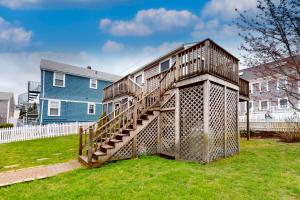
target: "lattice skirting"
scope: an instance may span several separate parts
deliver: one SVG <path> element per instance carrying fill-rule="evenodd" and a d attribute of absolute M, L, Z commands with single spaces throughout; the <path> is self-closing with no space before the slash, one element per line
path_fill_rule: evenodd
<path fill-rule="evenodd" d="M 204 145 L 203 118 L 203 90 L 204 92 L 203 82 L 198 85 L 189 87 L 182 89 L 181 88 L 179 92 L 180 100 L 180 150 L 179 154 L 181 159 L 186 160 L 191 160 L 203 162 L 205 157 L 204 156 L 204 152 L 205 152 L 204 148 L 205 144 Z"/>
<path fill-rule="evenodd" d="M 158 129 L 158 118 L 155 119 L 137 135 L 137 154 L 140 155 L 152 155 L 157 153 Z"/>
<path fill-rule="evenodd" d="M 121 148 L 120 149 L 120 150 L 116 152 L 110 160 L 113 161 L 113 160 L 117 160 L 128 159 L 133 157 L 133 139 L 131 139 L 129 143 Z"/>

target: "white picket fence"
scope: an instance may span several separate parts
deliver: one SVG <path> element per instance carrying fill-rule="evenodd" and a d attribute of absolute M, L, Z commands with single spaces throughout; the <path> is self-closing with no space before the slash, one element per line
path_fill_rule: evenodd
<path fill-rule="evenodd" d="M 77 123 L 55 124 L 44 125 L 26 126 L 20 127 L 6 128 L 0 129 L 0 144 L 3 143 L 8 143 L 18 141 L 32 140 L 35 139 L 53 137 L 77 134 L 80 126 L 82 126 L 85 128 L 89 128 L 87 127 L 95 123 L 91 122 L 85 122 L 83 123 Z"/>

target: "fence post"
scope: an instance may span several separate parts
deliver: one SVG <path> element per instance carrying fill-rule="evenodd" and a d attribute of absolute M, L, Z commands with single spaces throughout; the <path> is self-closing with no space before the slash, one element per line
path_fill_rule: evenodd
<path fill-rule="evenodd" d="M 246 103 L 247 115 L 246 117 L 247 123 L 246 127 L 247 131 L 247 138 L 248 142 L 250 139 L 250 130 L 249 115 L 249 102 L 247 99 Z"/>
<path fill-rule="evenodd" d="M 89 128 L 89 139 L 88 154 L 88 165 L 91 165 L 92 163 L 93 147 L 93 128 L 91 125 Z"/>
<path fill-rule="evenodd" d="M 81 125 L 79 128 L 79 156 L 83 155 L 82 154 L 82 142 L 83 128 Z"/>

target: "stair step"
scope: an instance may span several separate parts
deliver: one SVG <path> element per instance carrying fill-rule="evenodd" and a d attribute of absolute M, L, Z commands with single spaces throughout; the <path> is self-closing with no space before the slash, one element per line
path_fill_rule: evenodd
<path fill-rule="evenodd" d="M 83 155 L 81 156 L 79 156 L 79 162 L 80 162 L 85 165 L 88 166 L 88 157 Z M 92 163 L 96 163 L 97 162 L 93 157 L 92 159 Z"/>
<path fill-rule="evenodd" d="M 122 140 L 116 139 L 112 139 L 107 143 L 110 145 L 115 146 L 117 142 L 118 143 L 122 142 Z"/>
<path fill-rule="evenodd" d="M 148 115 L 144 114 L 142 115 L 141 115 L 140 119 L 144 120 L 148 120 Z"/>
<path fill-rule="evenodd" d="M 150 115 L 154 115 L 153 110 L 150 110 L 146 112 L 148 113 L 146 114 Z"/>
<path fill-rule="evenodd" d="M 110 145 L 106 144 L 102 144 L 101 147 L 101 148 L 108 149 L 113 149 L 114 147 Z"/>
<path fill-rule="evenodd" d="M 97 151 L 93 153 L 95 154 L 93 155 L 98 156 L 103 156 L 107 154 L 101 151 Z"/>
<path fill-rule="evenodd" d="M 130 131 L 134 130 L 132 129 L 123 129 L 122 132 L 122 134 L 128 134 L 129 136 L 130 132 Z"/>
<path fill-rule="evenodd" d="M 120 140 L 124 139 L 122 138 L 125 137 L 129 136 L 129 134 L 125 134 L 120 133 L 116 134 L 116 139 Z"/>
<path fill-rule="evenodd" d="M 137 123 L 138 125 L 142 125 L 143 123 L 142 124 L 142 119 L 137 119 Z"/>

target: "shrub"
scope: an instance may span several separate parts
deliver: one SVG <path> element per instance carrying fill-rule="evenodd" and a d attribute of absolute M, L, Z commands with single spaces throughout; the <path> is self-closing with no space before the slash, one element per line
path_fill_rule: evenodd
<path fill-rule="evenodd" d="M 14 127 L 14 124 L 8 123 L 0 123 L 0 128 L 9 128 Z"/>
<path fill-rule="evenodd" d="M 296 132 L 284 133 L 285 132 L 279 134 L 281 141 L 290 143 L 293 142 L 300 142 L 300 132 Z"/>
<path fill-rule="evenodd" d="M 245 130 L 240 130 L 240 137 L 245 137 L 246 139 L 247 135 L 247 131 Z M 251 137 L 255 136 L 255 132 L 251 130 L 250 131 L 250 137 Z"/>

